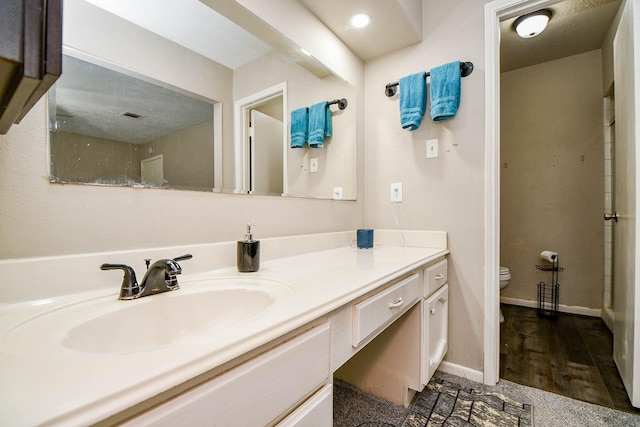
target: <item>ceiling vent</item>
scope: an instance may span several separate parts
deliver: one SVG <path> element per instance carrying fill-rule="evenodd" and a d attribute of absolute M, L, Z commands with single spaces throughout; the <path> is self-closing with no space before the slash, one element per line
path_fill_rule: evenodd
<path fill-rule="evenodd" d="M 131 119 L 138 120 L 145 117 L 143 115 L 131 112 L 126 111 L 122 113 L 121 112 L 120 116 Z"/>

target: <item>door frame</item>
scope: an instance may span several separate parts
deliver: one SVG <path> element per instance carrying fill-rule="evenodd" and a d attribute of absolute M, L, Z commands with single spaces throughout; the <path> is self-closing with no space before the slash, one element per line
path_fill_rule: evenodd
<path fill-rule="evenodd" d="M 484 286 L 484 340 L 483 383 L 494 386 L 499 381 L 500 346 L 500 324 L 499 317 L 500 309 L 499 276 L 500 248 L 500 24 L 500 20 L 520 15 L 553 5 L 561 0 L 496 0 L 484 6 L 485 65 L 485 189 L 484 212 L 485 220 L 484 229 L 485 233 Z"/>
<path fill-rule="evenodd" d="M 255 93 L 234 102 L 234 148 L 235 184 L 234 188 L 236 192 L 248 193 L 250 187 L 248 170 L 249 166 L 248 157 L 248 144 L 249 132 L 250 110 L 262 104 L 280 96 L 282 97 L 283 112 L 282 116 L 283 130 L 283 194 L 288 194 L 287 167 L 287 144 L 288 126 L 287 82 L 283 82 L 271 87 Z"/>

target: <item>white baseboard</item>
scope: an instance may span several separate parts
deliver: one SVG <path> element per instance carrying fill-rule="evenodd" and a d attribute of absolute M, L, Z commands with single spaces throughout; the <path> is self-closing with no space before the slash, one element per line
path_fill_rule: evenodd
<path fill-rule="evenodd" d="M 613 333 L 614 326 L 615 314 L 613 310 L 609 307 L 603 310 L 603 315 L 602 317 L 609 330 Z"/>
<path fill-rule="evenodd" d="M 449 362 L 444 361 L 439 365 L 438 370 L 446 373 L 462 377 L 478 383 L 483 383 L 484 379 L 483 372 L 469 368 L 456 364 Z"/>
<path fill-rule="evenodd" d="M 558 308 L 559 312 L 565 313 L 582 315 L 594 317 L 602 317 L 602 309 L 596 309 L 578 306 L 574 306 L 559 304 Z M 537 301 L 534 301 L 521 299 L 505 297 L 501 297 L 499 302 L 512 305 L 534 308 L 537 308 Z"/>

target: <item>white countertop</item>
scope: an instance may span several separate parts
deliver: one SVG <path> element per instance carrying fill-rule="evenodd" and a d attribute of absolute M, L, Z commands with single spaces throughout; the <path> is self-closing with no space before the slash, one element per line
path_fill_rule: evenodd
<path fill-rule="evenodd" d="M 103 354 L 74 351 L 64 347 L 53 339 L 35 337 L 9 347 L 8 333 L 24 322 L 63 305 L 90 298 L 118 296 L 118 285 L 114 283 L 114 292 L 97 291 L 33 302 L 10 304 L 0 307 L 0 425 L 85 425 L 97 422 L 191 379 L 335 310 L 393 279 L 447 254 L 447 249 L 380 245 L 368 251 L 345 247 L 262 262 L 260 272 L 239 274 L 235 269 L 222 269 L 190 275 L 187 262 L 183 265 L 184 273 L 179 278 L 181 289 L 175 292 L 188 292 L 190 286 L 197 286 L 199 279 L 227 277 L 257 277 L 283 282 L 289 287 L 268 310 L 249 322 L 200 334 L 191 339 L 155 350 L 126 354 Z M 142 300 L 116 302 L 133 305 Z M 113 325 L 113 327 L 135 327 L 135 325 Z"/>

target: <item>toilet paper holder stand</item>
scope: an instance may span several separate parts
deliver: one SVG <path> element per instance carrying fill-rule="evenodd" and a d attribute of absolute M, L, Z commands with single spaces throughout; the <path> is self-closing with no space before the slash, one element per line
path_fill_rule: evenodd
<path fill-rule="evenodd" d="M 552 256 L 552 264 L 543 264 L 534 266 L 539 270 L 552 272 L 551 282 L 549 285 L 543 281 L 538 283 L 538 315 L 553 317 L 558 317 L 559 312 L 558 308 L 559 304 L 559 292 L 558 273 L 564 270 L 564 268 L 559 266 L 559 255 L 556 254 Z"/>

